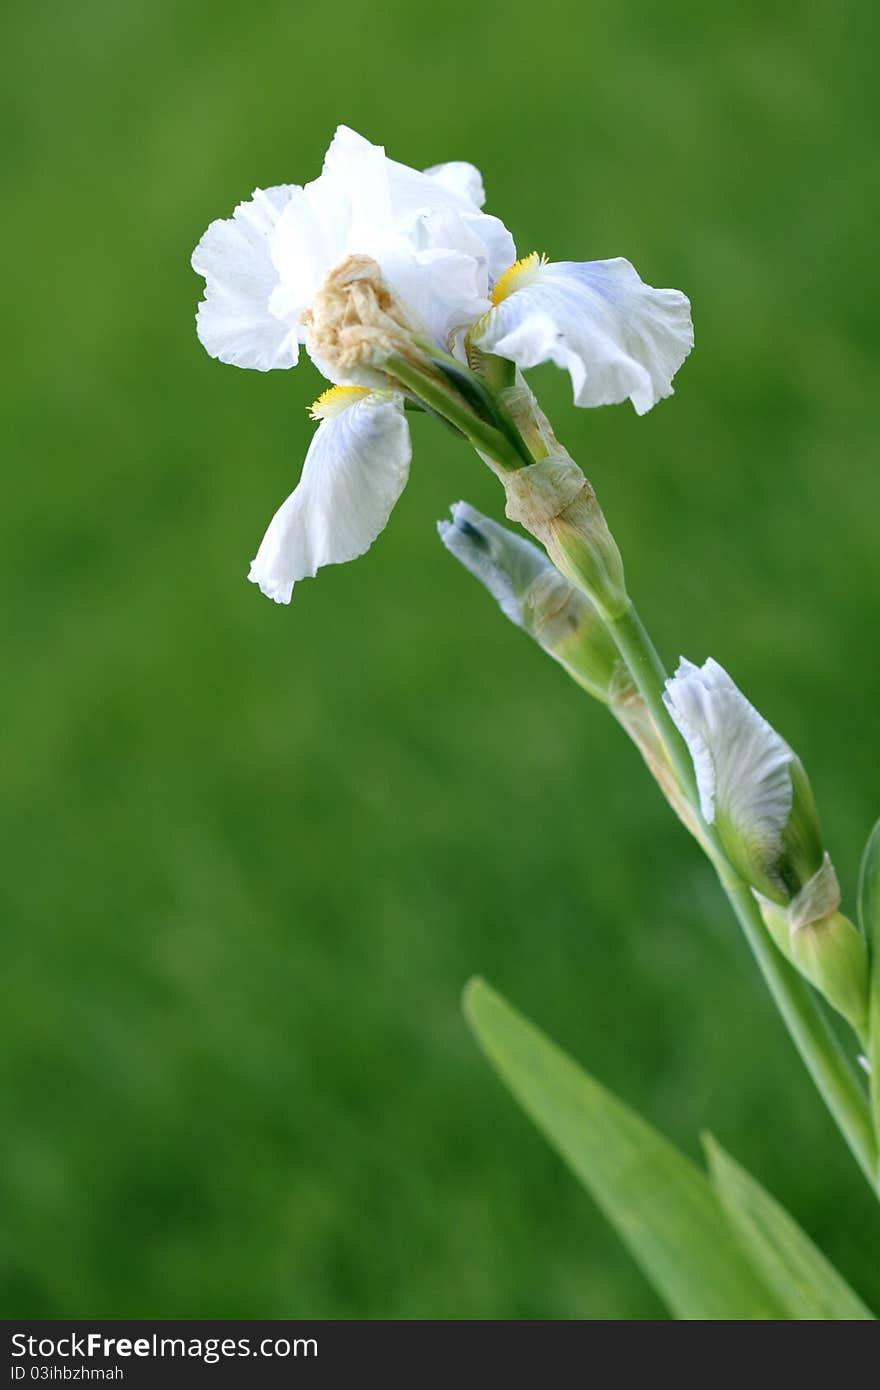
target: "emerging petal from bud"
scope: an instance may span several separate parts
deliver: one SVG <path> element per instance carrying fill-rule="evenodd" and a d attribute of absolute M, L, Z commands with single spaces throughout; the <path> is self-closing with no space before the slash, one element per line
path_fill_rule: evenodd
<path fill-rule="evenodd" d="M 266 596 L 278 603 L 289 603 L 295 581 L 314 574 L 324 565 L 349 561 L 364 553 L 384 528 L 408 478 L 411 450 L 409 431 L 403 413 L 402 398 L 386 393 L 370 392 L 354 387 L 335 387 L 324 393 L 312 407 L 312 416 L 321 421 L 306 456 L 300 483 L 274 516 L 248 574 Z"/>
<path fill-rule="evenodd" d="M 438 534 L 447 550 L 481 581 L 496 600 L 506 616 L 517 626 L 525 627 L 524 602 L 534 583 L 552 567 L 538 547 L 480 513 L 463 500 L 451 506 L 452 521 L 442 520 L 437 523 Z"/>
<path fill-rule="evenodd" d="M 753 887 L 775 902 L 788 903 L 819 869 L 823 858 L 814 802 L 806 776 L 792 749 L 746 699 L 720 665 L 709 658 L 701 669 L 682 659 L 674 678 L 667 682 L 665 704 L 691 751 L 704 821 L 715 825 L 727 856 Z"/>
<path fill-rule="evenodd" d="M 583 688 L 606 705 L 636 745 L 675 813 L 699 842 L 708 848 L 704 830 L 683 792 L 660 734 L 595 606 L 549 562 L 537 546 L 484 516 L 462 501 L 452 506 L 452 522 L 440 521 L 437 529 L 446 548 L 487 587 L 509 619 L 523 628 Z"/>
<path fill-rule="evenodd" d="M 526 630 L 545 651 L 566 668 L 570 675 L 596 698 L 607 702 L 618 678 L 619 657 L 615 646 L 594 606 L 560 574 L 538 547 L 483 515 L 462 501 L 452 506 L 452 522 L 438 522 L 438 531 L 446 548 L 486 586 L 509 619 Z"/>
<path fill-rule="evenodd" d="M 549 262 L 535 253 L 513 264 L 495 284 L 492 294 L 493 307 L 472 331 L 471 340 L 476 348 L 510 359 L 524 370 L 550 360 L 570 373 L 576 406 L 597 406 L 630 400 L 640 415 L 672 392 L 672 379 L 694 344 L 688 298 L 676 290 L 654 288 L 643 283 L 632 265 L 623 258 L 593 262 Z"/>

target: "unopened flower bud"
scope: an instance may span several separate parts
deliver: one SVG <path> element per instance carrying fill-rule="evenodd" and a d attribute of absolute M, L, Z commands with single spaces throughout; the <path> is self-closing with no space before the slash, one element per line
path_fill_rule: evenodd
<path fill-rule="evenodd" d="M 684 660 L 667 685 L 665 702 L 690 751 L 693 760 L 703 819 L 715 828 L 728 859 L 751 886 L 759 902 L 764 920 L 779 949 L 857 1030 L 864 1030 L 867 1011 L 867 957 L 863 939 L 854 925 L 839 912 L 840 891 L 830 858 L 823 851 L 814 799 L 804 768 L 790 747 L 759 714 L 718 664 L 709 659 L 701 669 Z"/>
<path fill-rule="evenodd" d="M 608 705 L 613 715 L 632 740 L 676 814 L 704 848 L 709 849 L 705 831 L 680 784 L 661 735 L 595 607 L 548 560 L 540 548 L 479 513 L 465 502 L 452 506 L 452 522 L 440 521 L 437 528 L 446 548 L 485 585 L 509 619 L 526 630 L 585 690 Z"/>
<path fill-rule="evenodd" d="M 839 911 L 840 891 L 831 860 L 826 853 L 819 870 L 787 906 L 782 906 L 758 895 L 763 918 L 779 949 L 862 1037 L 867 1029 L 869 998 L 868 955 L 864 939 L 855 925 Z"/>
<path fill-rule="evenodd" d="M 716 829 L 727 857 L 752 887 L 772 901 L 786 905 L 822 867 L 822 847 L 814 799 L 803 767 L 790 747 L 748 701 L 721 666 L 709 658 L 701 669 L 683 659 L 674 678 L 668 681 L 664 700 L 693 758 L 703 819 Z"/>
<path fill-rule="evenodd" d="M 485 585 L 509 619 L 526 630 L 541 647 L 560 664 L 578 684 L 607 705 L 640 752 L 672 808 L 692 834 L 708 849 L 705 832 L 681 787 L 659 732 L 594 605 L 559 572 L 538 547 L 489 519 L 462 501 L 452 506 L 452 521 L 439 521 L 438 530 L 446 548 Z"/>
<path fill-rule="evenodd" d="M 571 676 L 593 695 L 607 703 L 612 687 L 618 679 L 619 658 L 612 640 L 594 606 L 558 572 L 538 547 L 488 518 L 462 501 L 451 507 L 452 521 L 439 521 L 438 530 L 445 547 L 486 586 L 509 619 L 526 630 L 545 651 L 564 666 Z"/>

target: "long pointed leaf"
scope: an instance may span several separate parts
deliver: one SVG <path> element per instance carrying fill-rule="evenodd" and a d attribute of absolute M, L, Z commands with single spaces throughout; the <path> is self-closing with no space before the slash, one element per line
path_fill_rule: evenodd
<path fill-rule="evenodd" d="M 786 1308 L 790 1318 L 804 1320 L 873 1320 L 873 1315 L 788 1213 L 738 1164 L 730 1157 L 710 1134 L 704 1137 L 712 1182 L 732 1225 L 741 1237 L 747 1255 Z"/>
<path fill-rule="evenodd" d="M 868 946 L 870 971 L 869 1026 L 868 1057 L 873 1120 L 878 1136 L 880 1136 L 880 821 L 878 821 L 868 839 L 862 859 L 858 895 L 858 908 L 860 924 Z"/>
<path fill-rule="evenodd" d="M 867 840 L 861 863 L 858 891 L 858 910 L 860 925 L 869 945 L 869 949 L 880 950 L 880 820 L 878 820 Z"/>
<path fill-rule="evenodd" d="M 787 1314 L 746 1257 L 703 1173 L 629 1108 L 611 1095 L 481 980 L 473 980 L 465 991 L 464 1012 L 483 1050 L 530 1117 L 589 1190 L 675 1317 L 692 1320 L 785 1319 Z"/>

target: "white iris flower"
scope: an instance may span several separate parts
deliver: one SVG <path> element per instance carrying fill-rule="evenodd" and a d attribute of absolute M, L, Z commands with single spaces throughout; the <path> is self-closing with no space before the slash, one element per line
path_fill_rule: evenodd
<path fill-rule="evenodd" d="M 289 603 L 294 583 L 326 564 L 348 561 L 366 551 L 384 527 L 407 478 L 411 452 L 402 388 L 389 376 L 375 391 L 376 377 L 341 369 L 320 351 L 309 314 L 327 277 L 352 256 L 370 258 L 421 340 L 466 362 L 465 342 L 527 368 L 549 359 L 570 371 L 576 404 L 592 406 L 631 399 L 639 414 L 672 391 L 671 380 L 693 343 L 688 301 L 680 292 L 646 287 L 626 260 L 552 264 L 535 254 L 517 262 L 514 241 L 501 220 L 482 212 L 485 197 L 480 173 L 470 164 L 455 161 L 420 172 L 388 158 L 382 150 L 343 125 L 329 146 L 320 177 L 305 186 L 284 185 L 257 191 L 227 219 L 212 222 L 192 255 L 193 268 L 207 280 L 197 317 L 198 336 L 208 352 L 225 363 L 264 371 L 295 366 L 302 344 L 334 385 L 311 409 L 319 424 L 297 489 L 275 515 L 248 576 L 274 601 Z"/>

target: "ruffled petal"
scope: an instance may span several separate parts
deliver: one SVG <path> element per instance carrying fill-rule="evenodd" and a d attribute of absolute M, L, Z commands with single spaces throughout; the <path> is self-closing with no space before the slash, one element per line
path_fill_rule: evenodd
<path fill-rule="evenodd" d="M 691 753 L 697 780 L 703 818 L 710 824 L 723 819 L 757 861 L 772 864 L 779 855 L 783 835 L 792 811 L 793 795 L 791 768 L 795 755 L 790 747 L 748 701 L 721 666 L 710 659 L 700 668 L 683 659 L 674 677 L 668 681 L 664 700 Z"/>
<path fill-rule="evenodd" d="M 640 415 L 673 391 L 671 380 L 694 344 L 689 299 L 677 290 L 657 289 L 644 284 L 631 264 L 623 259 L 581 263 L 571 262 L 547 263 L 535 255 L 517 264 L 501 278 L 493 294 L 495 306 L 473 333 L 476 346 L 512 360 L 524 370 L 549 360 L 570 372 L 576 405 L 589 406 L 618 403 L 629 398 Z"/>
<path fill-rule="evenodd" d="M 249 579 L 277 603 L 289 603 L 295 581 L 314 574 L 324 565 L 347 562 L 366 552 L 384 527 L 406 483 L 411 455 L 410 437 L 401 397 L 351 388 L 336 388 L 325 395 L 333 398 L 309 446 L 299 485 L 275 514 L 250 569 Z"/>
<path fill-rule="evenodd" d="M 470 326 L 487 311 L 490 288 L 516 254 L 513 240 L 501 221 L 480 211 L 477 195 L 483 197 L 482 182 L 473 166 L 462 164 L 443 165 L 424 173 L 387 158 L 384 151 L 345 126 L 340 126 L 328 150 L 322 176 L 348 197 L 351 217 L 344 253 L 369 255 L 376 260 L 389 283 L 423 319 L 430 333 L 446 347 L 451 327 Z M 423 258 L 421 252 L 438 253 Z M 410 272 L 401 276 L 401 266 Z"/>
<path fill-rule="evenodd" d="M 350 198 L 334 181 L 323 176 L 301 188 L 295 189 L 279 220 L 272 239 L 271 252 L 277 282 L 270 303 L 272 310 L 296 325 L 300 341 L 304 341 L 299 317 L 311 303 L 315 293 L 328 272 L 345 257 L 353 216 Z"/>
<path fill-rule="evenodd" d="M 485 189 L 480 171 L 473 165 L 464 161 L 453 161 L 433 166 L 424 171 L 425 175 L 431 178 L 459 198 L 477 210 L 481 210 L 486 201 Z"/>
<path fill-rule="evenodd" d="M 232 218 L 212 221 L 192 255 L 192 267 L 206 279 L 205 297 L 197 312 L 197 335 L 210 355 L 226 363 L 263 371 L 294 366 L 298 358 L 297 325 L 288 317 L 279 317 L 268 307 L 279 278 L 272 262 L 271 241 L 285 208 L 299 190 L 288 184 L 254 192 L 252 199 L 237 206 Z"/>

